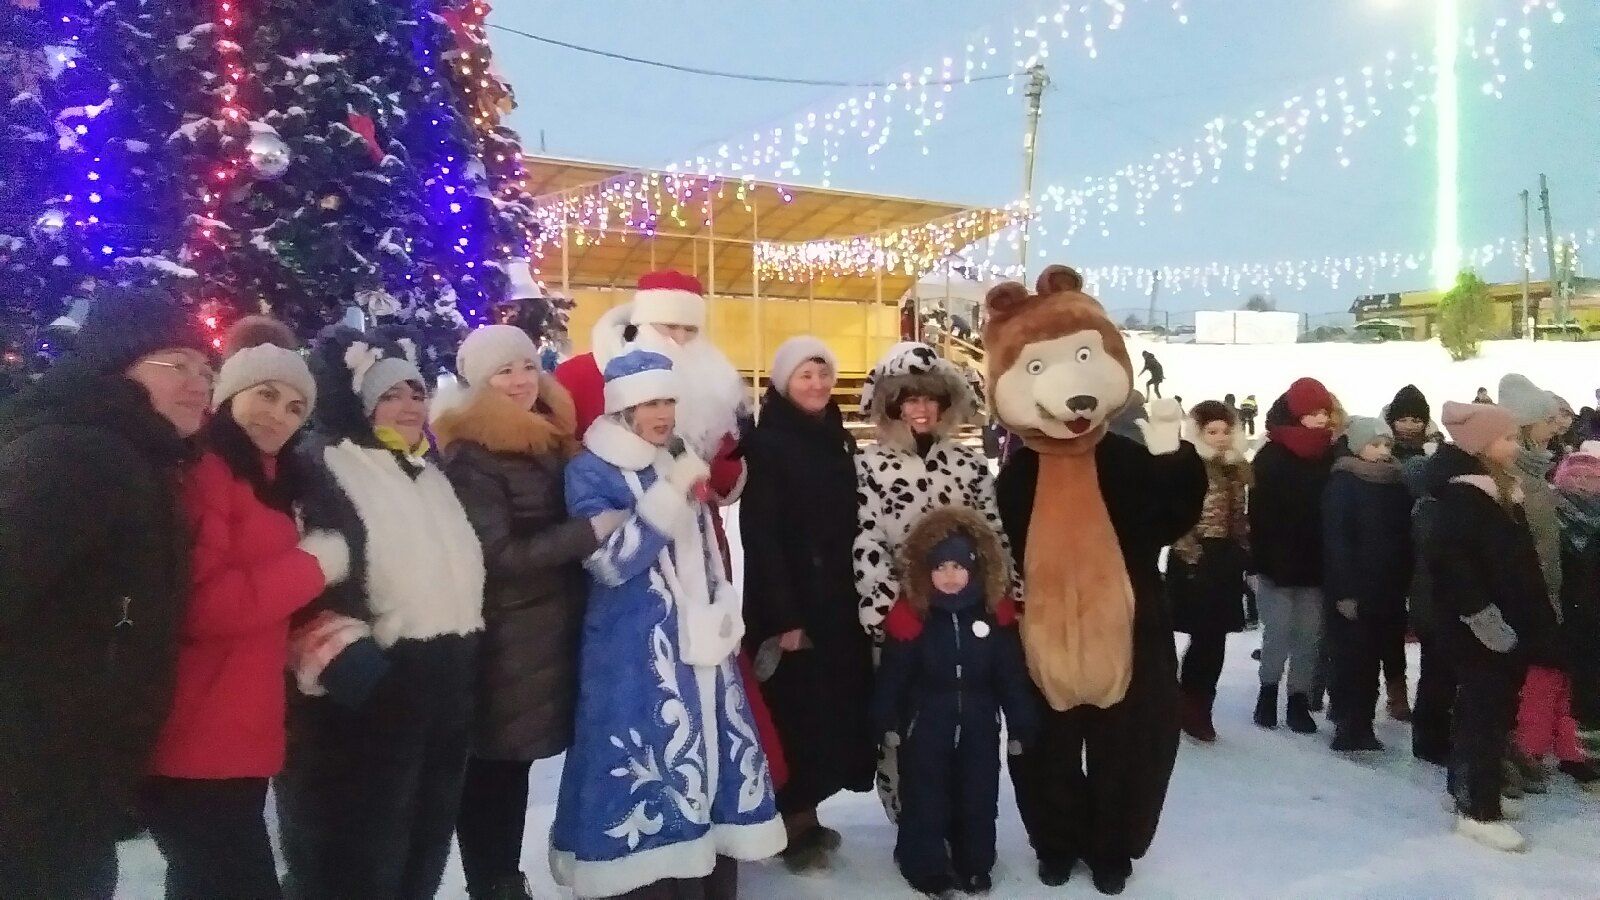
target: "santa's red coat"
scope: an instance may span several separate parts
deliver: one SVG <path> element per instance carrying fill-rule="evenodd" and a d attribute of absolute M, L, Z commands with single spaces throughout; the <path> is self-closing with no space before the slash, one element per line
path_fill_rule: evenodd
<path fill-rule="evenodd" d="M 591 423 L 605 413 L 604 378 L 592 352 L 570 358 L 557 366 L 553 376 L 567 389 L 574 402 L 577 434 L 584 435 Z M 787 779 L 787 767 L 775 727 L 757 684 L 753 667 L 742 651 L 739 660 L 748 696 L 764 750 L 767 755 L 775 786 L 781 786 Z M 709 486 L 716 498 L 723 504 L 734 502 L 743 488 L 746 474 L 745 462 L 739 451 L 737 435 L 726 435 L 717 452 L 708 463 L 710 470 Z M 732 572 L 728 541 L 717 505 L 712 505 L 710 511 L 726 574 L 731 580 Z"/>

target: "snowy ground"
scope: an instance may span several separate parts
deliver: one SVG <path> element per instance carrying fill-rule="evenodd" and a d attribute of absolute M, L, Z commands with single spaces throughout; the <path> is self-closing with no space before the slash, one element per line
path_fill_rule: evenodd
<path fill-rule="evenodd" d="M 1126 896 L 1137 898 L 1308 897 L 1415 898 L 1592 897 L 1600 894 L 1600 798 L 1584 798 L 1562 777 L 1551 795 L 1531 798 L 1525 830 L 1532 847 L 1525 855 L 1505 855 L 1481 848 L 1449 833 L 1453 821 L 1442 807 L 1443 773 L 1409 757 L 1409 728 L 1396 722 L 1379 722 L 1379 736 L 1390 748 L 1371 759 L 1345 759 L 1327 750 L 1328 734 L 1296 736 L 1283 729 L 1268 733 L 1249 724 L 1257 682 L 1249 651 L 1259 644 L 1254 633 L 1232 638 L 1215 715 L 1222 738 L 1212 747 L 1184 741 L 1160 832 L 1148 857 L 1137 865 Z M 1457 364 L 1433 344 L 1224 347 L 1133 343 L 1132 350 L 1153 349 L 1167 369 L 1169 391 L 1193 401 L 1254 393 L 1264 410 L 1293 378 L 1308 374 L 1324 380 L 1352 413 L 1374 415 L 1406 381 L 1419 384 L 1437 409 L 1444 399 L 1469 400 L 1480 384 L 1494 391 L 1501 374 L 1516 370 L 1583 407 L 1600 383 L 1600 345 L 1504 342 L 1487 345 L 1482 359 Z M 915 897 L 896 874 L 890 857 L 894 836 L 874 795 L 837 796 L 820 810 L 823 820 L 844 833 L 845 845 L 832 872 L 795 878 L 775 862 L 743 866 L 741 895 L 758 900 Z M 999 855 L 993 896 L 1005 900 L 1064 896 L 1097 897 L 1082 868 L 1065 889 L 1046 889 L 1034 877 L 1034 864 L 1006 779 L 1002 779 Z M 560 759 L 536 765 L 523 864 L 540 899 L 571 896 L 553 884 L 545 861 Z M 159 898 L 163 864 L 153 845 L 145 841 L 123 845 L 121 898 Z M 440 897 L 465 898 L 460 865 L 452 858 Z"/>

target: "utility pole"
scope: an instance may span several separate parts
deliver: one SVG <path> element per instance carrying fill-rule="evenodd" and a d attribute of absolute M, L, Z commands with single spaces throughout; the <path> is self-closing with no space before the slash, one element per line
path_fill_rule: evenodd
<path fill-rule="evenodd" d="M 1535 334 L 1528 324 L 1530 311 L 1531 247 L 1530 220 L 1530 192 L 1525 189 L 1520 192 L 1523 223 L 1523 234 L 1521 258 L 1522 285 L 1520 315 L 1514 333 L 1520 337 L 1529 337 Z"/>
<path fill-rule="evenodd" d="M 1161 269 L 1153 269 L 1151 286 L 1149 300 L 1149 309 L 1146 327 L 1152 329 L 1155 327 L 1154 317 L 1156 312 L 1158 295 L 1161 282 Z"/>
<path fill-rule="evenodd" d="M 1561 324 L 1563 317 L 1561 299 L 1561 287 L 1557 265 L 1556 247 L 1554 237 L 1553 225 L 1547 176 L 1541 172 L 1540 179 L 1541 208 L 1544 220 L 1552 310 L 1552 324 Z"/>
<path fill-rule="evenodd" d="M 1038 124 L 1040 116 L 1042 96 L 1050 81 L 1042 64 L 1035 64 L 1028 69 L 1028 83 L 1025 89 L 1027 104 L 1027 125 L 1024 138 L 1024 208 L 1027 218 L 1023 221 L 1020 246 L 1021 252 L 1021 280 L 1027 284 L 1029 259 L 1029 241 L 1032 219 L 1034 215 L 1033 196 L 1033 179 L 1036 154 Z"/>

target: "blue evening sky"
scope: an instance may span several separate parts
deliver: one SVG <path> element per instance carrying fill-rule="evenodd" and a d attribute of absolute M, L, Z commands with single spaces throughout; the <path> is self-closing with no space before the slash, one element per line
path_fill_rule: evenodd
<path fill-rule="evenodd" d="M 1072 185 L 1189 144 L 1215 115 L 1243 117 L 1394 52 L 1433 52 L 1433 1 L 1423 0 L 1185 0 L 1188 25 L 1179 24 L 1167 0 L 1126 0 L 1127 18 L 1119 31 L 1097 30 L 1098 60 L 1057 41 L 1047 62 L 1055 87 L 1046 96 L 1036 183 Z M 1201 182 L 1187 194 L 1181 214 L 1156 201 L 1141 226 L 1123 203 L 1106 236 L 1090 227 L 1062 247 L 1058 216 L 1046 216 L 1048 236 L 1035 242 L 1049 259 L 1087 266 L 1253 263 L 1433 248 L 1433 141 L 1430 111 L 1415 147 L 1403 143 L 1407 103 L 1399 94 L 1379 96 L 1385 113 L 1348 141 L 1349 168 L 1335 157 L 1339 126 L 1312 124 L 1306 150 L 1280 182 L 1272 159 L 1247 173 L 1241 145 L 1228 152 L 1220 183 Z M 803 78 L 874 81 L 964 54 L 967 43 L 986 33 L 997 38 L 1005 61 L 1013 26 L 1059 9 L 1056 0 L 834 0 L 743 2 L 728 0 L 590 0 L 581 4 L 501 0 L 491 21 L 578 44 L 691 66 Z M 1506 82 L 1503 100 L 1484 96 L 1479 86 L 1491 73 L 1487 60 L 1462 59 L 1461 243 L 1470 246 L 1521 233 L 1519 189 L 1535 190 L 1541 170 L 1551 176 L 1558 233 L 1600 227 L 1600 2 L 1561 0 L 1564 23 L 1538 13 L 1532 24 L 1533 70 L 1524 71 L 1519 43 L 1522 0 L 1460 0 L 1464 23 L 1485 31 L 1498 16 L 1512 21 L 1498 45 Z M 738 82 L 663 71 L 581 54 L 493 31 L 496 60 L 522 104 L 511 119 L 531 151 L 543 140 L 551 154 L 658 167 L 691 158 L 739 136 L 827 110 L 854 90 Z M 948 115 L 919 140 L 902 114 L 887 148 L 869 159 L 863 140 L 845 144 L 832 171 L 834 187 L 986 204 L 1001 204 L 1020 196 L 1023 99 L 1000 82 L 957 86 L 947 97 Z M 1312 313 L 1342 311 L 1363 288 L 1314 280 L 1304 289 L 1274 288 L 1282 307 Z M 1231 308 L 1238 300 L 1189 290 L 1164 295 L 1166 309 Z M 1377 291 L 1427 287 L 1427 273 L 1379 278 Z M 1129 287 L 1103 298 L 1112 309 L 1143 305 L 1142 293 Z M 1502 260 L 1483 273 L 1498 281 L 1518 278 L 1514 261 Z M 1107 0 L 1078 0 L 1103 25 Z M 822 176 L 812 154 L 798 183 L 816 183 Z M 1600 247 L 1586 253 L 1593 274 Z"/>

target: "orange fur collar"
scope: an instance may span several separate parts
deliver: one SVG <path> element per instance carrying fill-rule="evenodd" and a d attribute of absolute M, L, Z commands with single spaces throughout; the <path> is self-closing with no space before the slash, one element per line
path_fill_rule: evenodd
<path fill-rule="evenodd" d="M 548 413 L 524 411 L 495 390 L 478 390 L 465 406 L 444 412 L 432 426 L 441 450 L 460 440 L 476 443 L 492 452 L 526 455 L 541 455 L 557 451 L 565 459 L 577 454 L 579 444 L 575 434 L 575 408 L 570 394 L 549 374 L 540 374 L 539 403 Z"/>

